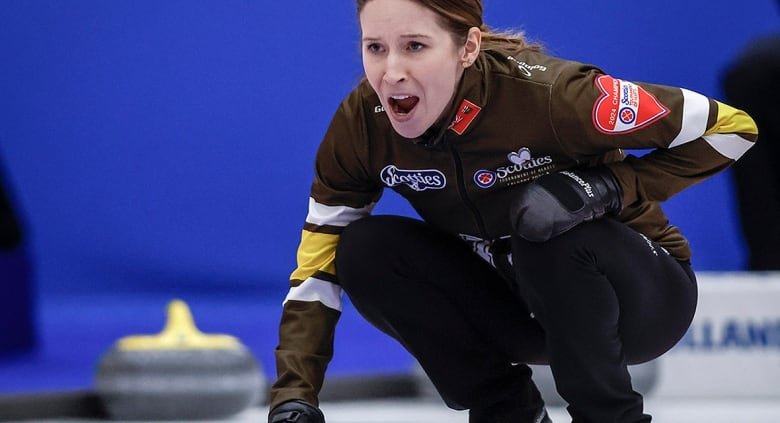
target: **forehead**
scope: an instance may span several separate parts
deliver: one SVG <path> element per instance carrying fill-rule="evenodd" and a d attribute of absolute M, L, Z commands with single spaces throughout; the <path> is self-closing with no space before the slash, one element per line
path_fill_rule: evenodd
<path fill-rule="evenodd" d="M 364 37 L 371 38 L 378 38 L 401 34 L 415 34 L 433 36 L 439 35 L 446 32 L 440 24 L 438 15 L 433 11 L 410 0 L 371 0 L 364 7 L 359 16 L 361 28 Z"/>

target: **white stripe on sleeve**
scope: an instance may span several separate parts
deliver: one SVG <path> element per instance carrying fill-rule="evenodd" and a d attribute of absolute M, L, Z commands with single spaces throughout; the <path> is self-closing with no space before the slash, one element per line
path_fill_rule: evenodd
<path fill-rule="evenodd" d="M 730 159 L 735 160 L 739 159 L 744 153 L 755 144 L 743 138 L 736 134 L 713 134 L 702 137 L 719 153 Z"/>
<path fill-rule="evenodd" d="M 301 285 L 291 288 L 283 303 L 284 305 L 287 301 L 294 300 L 308 302 L 318 301 L 327 307 L 341 312 L 341 304 L 342 290 L 339 286 L 326 281 L 310 277 L 304 281 Z"/>
<path fill-rule="evenodd" d="M 682 123 L 680 132 L 667 148 L 672 148 L 690 142 L 703 136 L 706 131 L 706 127 L 709 115 L 709 101 L 707 97 L 692 91 L 681 89 L 684 98 Z"/>
<path fill-rule="evenodd" d="M 362 208 L 353 208 L 345 206 L 329 206 L 318 203 L 310 197 L 308 215 L 305 222 L 316 225 L 327 225 L 343 227 L 356 220 L 369 215 L 374 207 L 376 203 L 372 203 Z"/>

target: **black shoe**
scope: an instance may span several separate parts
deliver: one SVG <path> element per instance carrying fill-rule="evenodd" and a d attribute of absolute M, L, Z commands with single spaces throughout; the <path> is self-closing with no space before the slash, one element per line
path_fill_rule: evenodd
<path fill-rule="evenodd" d="M 552 421 L 549 416 L 546 409 L 543 408 L 542 411 L 539 416 L 534 423 L 552 423 Z"/>
<path fill-rule="evenodd" d="M 499 410 L 495 407 L 491 407 L 483 410 L 470 410 L 469 415 L 469 423 L 552 423 L 545 407 L 543 407 L 535 413 L 530 413 L 527 411 L 508 414 L 503 410 Z"/>

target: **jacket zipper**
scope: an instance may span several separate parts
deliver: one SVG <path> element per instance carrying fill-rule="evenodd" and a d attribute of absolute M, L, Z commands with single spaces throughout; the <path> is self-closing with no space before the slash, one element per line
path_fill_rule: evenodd
<path fill-rule="evenodd" d="M 447 145 L 454 159 L 457 181 L 458 190 L 462 201 L 470 211 L 481 235 L 481 238 L 487 240 L 488 238 L 488 234 L 483 220 L 477 208 L 468 196 L 463 175 L 463 168 L 461 159 L 454 145 L 445 136 L 442 141 Z"/>

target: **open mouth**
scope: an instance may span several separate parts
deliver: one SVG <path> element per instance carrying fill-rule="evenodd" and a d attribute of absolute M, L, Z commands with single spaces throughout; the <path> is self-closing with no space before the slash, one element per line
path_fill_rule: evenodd
<path fill-rule="evenodd" d="M 389 97 L 388 102 L 393 112 L 399 115 L 405 115 L 410 113 L 415 107 L 419 101 L 419 97 L 414 96 L 402 95 L 397 96 L 393 96 Z"/>

